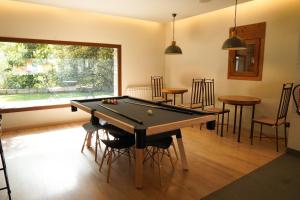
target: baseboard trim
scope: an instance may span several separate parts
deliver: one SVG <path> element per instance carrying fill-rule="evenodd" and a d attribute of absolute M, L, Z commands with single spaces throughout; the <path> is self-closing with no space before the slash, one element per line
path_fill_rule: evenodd
<path fill-rule="evenodd" d="M 300 157 L 300 151 L 298 150 L 293 149 L 289 148 L 287 148 L 287 153 L 295 156 Z"/>

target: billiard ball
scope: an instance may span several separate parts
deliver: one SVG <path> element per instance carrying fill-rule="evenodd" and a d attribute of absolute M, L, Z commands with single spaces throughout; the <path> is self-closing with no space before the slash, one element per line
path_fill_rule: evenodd
<path fill-rule="evenodd" d="M 153 114 L 152 110 L 148 109 L 150 110 L 147 110 L 148 115 L 152 115 Z"/>

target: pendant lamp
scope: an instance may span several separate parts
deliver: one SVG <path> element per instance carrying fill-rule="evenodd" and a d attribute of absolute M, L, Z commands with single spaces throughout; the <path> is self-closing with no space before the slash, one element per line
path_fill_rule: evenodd
<path fill-rule="evenodd" d="M 231 31 L 230 36 L 230 38 L 226 40 L 223 44 L 222 49 L 227 50 L 242 50 L 247 48 L 246 45 L 245 41 L 241 38 L 237 36 L 236 23 L 237 4 L 237 0 L 236 0 L 235 5 L 235 14 L 234 21 L 235 25 L 233 31 Z"/>
<path fill-rule="evenodd" d="M 174 39 L 174 30 L 175 18 L 177 14 L 174 13 L 172 14 L 173 18 L 173 40 L 170 46 L 167 47 L 165 51 L 165 54 L 182 54 L 182 51 L 180 47 L 176 45 L 176 41 Z"/>

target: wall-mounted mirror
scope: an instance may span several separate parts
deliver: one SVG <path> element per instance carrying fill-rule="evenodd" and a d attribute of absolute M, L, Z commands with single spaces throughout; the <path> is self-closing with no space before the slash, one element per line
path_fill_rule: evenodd
<path fill-rule="evenodd" d="M 262 78 L 263 57 L 265 34 L 265 23 L 258 23 L 260 24 L 255 24 L 237 27 L 238 35 L 244 39 L 247 45 L 247 50 L 233 50 L 229 51 L 228 74 L 228 79 L 252 80 L 261 80 Z"/>

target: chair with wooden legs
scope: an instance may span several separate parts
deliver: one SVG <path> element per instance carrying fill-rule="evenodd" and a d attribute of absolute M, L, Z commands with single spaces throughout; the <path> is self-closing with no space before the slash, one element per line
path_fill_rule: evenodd
<path fill-rule="evenodd" d="M 151 76 L 151 81 L 152 97 L 152 101 L 162 103 L 167 103 L 172 102 L 172 99 L 167 99 L 165 98 L 163 92 L 162 94 L 163 84 L 163 77 L 161 76 Z"/>
<path fill-rule="evenodd" d="M 101 170 L 105 159 L 107 159 L 108 168 L 107 177 L 107 183 L 109 183 L 111 168 L 111 164 L 121 156 L 123 155 L 127 155 L 129 159 L 129 164 L 131 161 L 131 154 L 130 149 L 135 143 L 134 135 L 133 135 L 122 130 L 122 131 L 118 133 L 119 128 L 115 127 L 111 124 L 108 129 L 107 129 L 110 134 L 111 132 L 115 139 L 113 140 L 101 140 L 105 145 L 105 149 L 102 157 L 99 169 L 100 172 Z"/>
<path fill-rule="evenodd" d="M 215 106 L 215 98 L 214 79 L 204 79 L 203 82 L 203 111 L 212 112 L 216 113 L 217 115 L 217 133 L 218 135 L 219 125 L 223 126 L 223 124 L 220 124 L 219 121 L 220 115 L 227 113 L 227 125 L 226 123 L 227 128 L 227 132 L 228 132 L 229 120 L 229 116 L 230 110 L 228 109 L 223 110 L 222 108 L 219 108 Z"/>
<path fill-rule="evenodd" d="M 84 142 L 81 149 L 81 153 L 83 153 L 84 148 L 86 145 L 89 146 L 89 144 L 87 144 L 88 140 L 88 137 L 93 137 L 91 136 L 95 133 L 96 138 L 95 139 L 95 160 L 97 163 L 98 146 L 101 149 L 99 133 L 99 130 L 103 131 L 107 136 L 108 137 L 107 133 L 104 126 L 98 125 L 93 125 L 92 122 L 89 122 L 83 125 L 82 126 L 86 132 L 86 136 L 85 137 Z"/>
<path fill-rule="evenodd" d="M 262 125 L 266 125 L 271 126 L 276 128 L 276 147 L 277 153 L 279 149 L 278 144 L 278 138 L 279 140 L 278 133 L 278 126 L 283 125 L 284 125 L 284 132 L 285 146 L 287 146 L 287 127 L 289 127 L 289 122 L 286 121 L 288 110 L 290 99 L 292 93 L 293 83 L 284 83 L 283 86 L 280 100 L 276 118 L 268 117 L 270 116 L 255 117 L 252 121 L 251 128 L 252 126 L 251 137 L 251 143 L 252 145 L 253 141 L 254 124 L 257 123 L 261 124 L 260 131 L 260 139 L 261 141 L 262 131 Z"/>
<path fill-rule="evenodd" d="M 161 137 L 151 136 L 147 138 L 146 144 L 147 148 L 147 153 L 146 151 L 144 162 L 150 159 L 151 160 L 151 164 L 154 168 L 155 163 L 158 167 L 159 176 L 160 180 L 160 185 L 162 185 L 161 174 L 161 162 L 164 156 L 166 155 L 169 159 L 173 169 L 174 169 L 174 162 L 171 156 L 170 150 L 169 149 L 170 147 L 173 143 L 173 139 L 171 136 L 165 137 Z"/>

